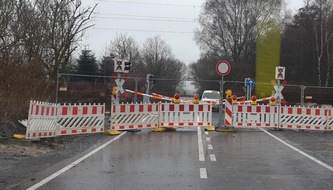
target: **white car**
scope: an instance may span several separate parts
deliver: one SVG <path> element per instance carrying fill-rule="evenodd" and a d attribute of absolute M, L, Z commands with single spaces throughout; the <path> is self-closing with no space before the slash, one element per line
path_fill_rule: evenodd
<path fill-rule="evenodd" d="M 212 108 L 213 110 L 211 111 L 218 111 L 219 109 L 220 92 L 215 90 L 206 90 L 202 93 L 201 100 L 203 102 L 210 103 L 214 106 Z"/>

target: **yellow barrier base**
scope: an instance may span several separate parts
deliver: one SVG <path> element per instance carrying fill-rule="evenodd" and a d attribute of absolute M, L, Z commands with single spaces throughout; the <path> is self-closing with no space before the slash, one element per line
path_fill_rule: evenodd
<path fill-rule="evenodd" d="M 151 131 L 154 132 L 162 132 L 166 130 L 167 129 L 160 127 L 156 127 L 158 128 L 152 128 Z"/>
<path fill-rule="evenodd" d="M 206 126 L 205 129 L 205 131 L 215 131 L 215 126 Z"/>
<path fill-rule="evenodd" d="M 25 135 L 17 134 L 13 134 L 13 138 L 18 139 L 24 139 L 25 137 Z"/>
<path fill-rule="evenodd" d="M 109 135 L 117 135 L 121 134 L 121 132 L 117 130 L 108 130 L 104 131 L 104 134 Z"/>
<path fill-rule="evenodd" d="M 236 132 L 235 128 L 233 127 L 216 127 L 216 131 L 221 132 Z"/>

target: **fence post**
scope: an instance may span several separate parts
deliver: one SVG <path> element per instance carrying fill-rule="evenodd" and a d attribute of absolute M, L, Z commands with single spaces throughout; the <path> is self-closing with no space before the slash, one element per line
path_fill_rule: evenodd
<path fill-rule="evenodd" d="M 137 98 L 138 84 L 139 79 L 137 76 L 135 79 L 135 90 L 134 99 L 134 103 L 137 103 Z"/>
<path fill-rule="evenodd" d="M 304 104 L 304 95 L 305 97 L 304 92 L 306 87 L 303 85 L 300 86 L 301 90 L 301 99 L 300 106 L 302 106 L 303 108 Z"/>
<path fill-rule="evenodd" d="M 56 99 L 55 104 L 59 103 L 58 102 L 58 98 L 59 88 L 59 77 L 62 75 L 58 73 L 60 72 L 57 72 L 57 76 L 55 77 L 57 77 L 56 84 Z"/>

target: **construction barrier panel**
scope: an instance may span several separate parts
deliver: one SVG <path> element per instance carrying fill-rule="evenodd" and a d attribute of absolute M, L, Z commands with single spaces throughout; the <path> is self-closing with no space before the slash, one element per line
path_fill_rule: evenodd
<path fill-rule="evenodd" d="M 290 129 L 307 130 L 314 130 L 329 131 L 333 130 L 332 124 L 333 126 L 332 108 L 328 108 L 304 107 L 279 106 L 261 105 L 246 105 L 232 104 L 226 100 L 225 123 L 226 126 L 241 127 L 269 127 Z"/>
<path fill-rule="evenodd" d="M 32 139 L 41 138 L 54 137 L 56 132 L 57 122 L 56 124 L 57 118 L 57 114 L 58 106 L 55 104 L 42 102 L 34 101 L 30 101 L 26 132 L 26 139 Z"/>
<path fill-rule="evenodd" d="M 105 105 L 85 104 L 81 105 L 81 104 L 77 105 L 76 104 L 72 105 L 59 105 L 57 119 L 57 123 L 58 127 L 57 128 L 56 135 L 71 135 L 75 134 L 96 133 L 104 131 L 105 117 Z"/>
<path fill-rule="evenodd" d="M 242 105 L 234 105 L 233 108 L 235 111 L 233 115 L 232 116 L 232 122 L 234 127 L 253 127 L 251 126 L 260 127 L 278 127 L 277 122 L 278 120 L 277 107 L 275 107 L 267 105 L 256 105 L 256 106 L 244 104 Z"/>
<path fill-rule="evenodd" d="M 116 130 L 122 130 L 141 129 L 145 128 L 168 127 L 172 127 L 201 126 L 210 126 L 212 118 L 211 108 L 211 104 L 200 104 L 182 103 L 178 104 L 168 103 L 151 103 L 147 104 L 125 104 L 113 105 L 112 110 L 110 122 L 111 124 L 111 129 Z"/>
<path fill-rule="evenodd" d="M 21 122 L 27 127 L 25 139 L 31 139 L 53 137 L 61 135 L 68 135 L 79 134 L 104 132 L 105 114 L 105 105 L 85 105 L 62 105 L 43 102 L 31 101 L 30 102 L 28 118 L 27 122 Z"/>
<path fill-rule="evenodd" d="M 111 117 L 110 121 L 112 130 L 125 130 L 134 129 L 151 128 L 158 127 L 158 120 L 159 104 L 158 104 L 152 103 L 154 104 L 117 104 L 112 106 L 112 110 Z"/>
<path fill-rule="evenodd" d="M 333 125 L 332 110 L 331 108 L 327 108 L 305 107 L 281 107 L 280 118 L 280 123 L 279 127 L 281 128 L 305 130 L 315 130 L 328 131 L 333 130 Z"/>
<path fill-rule="evenodd" d="M 193 104 L 185 103 L 177 104 L 167 103 L 163 103 L 165 104 L 161 104 L 160 117 L 160 127 L 179 127 L 190 126 L 188 127 L 197 126 L 202 126 L 202 127 L 211 125 L 212 117 L 212 111 L 211 113 L 212 105 L 210 104 Z"/>

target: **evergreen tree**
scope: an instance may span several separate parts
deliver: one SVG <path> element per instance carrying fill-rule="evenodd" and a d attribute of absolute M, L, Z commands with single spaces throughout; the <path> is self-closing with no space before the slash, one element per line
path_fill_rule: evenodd
<path fill-rule="evenodd" d="M 77 60 L 78 64 L 77 70 L 77 74 L 84 75 L 97 75 L 98 73 L 98 66 L 95 55 L 90 51 L 92 50 L 83 50 L 82 49 L 81 54 Z M 85 78 L 88 79 L 89 81 L 89 78 Z"/>

